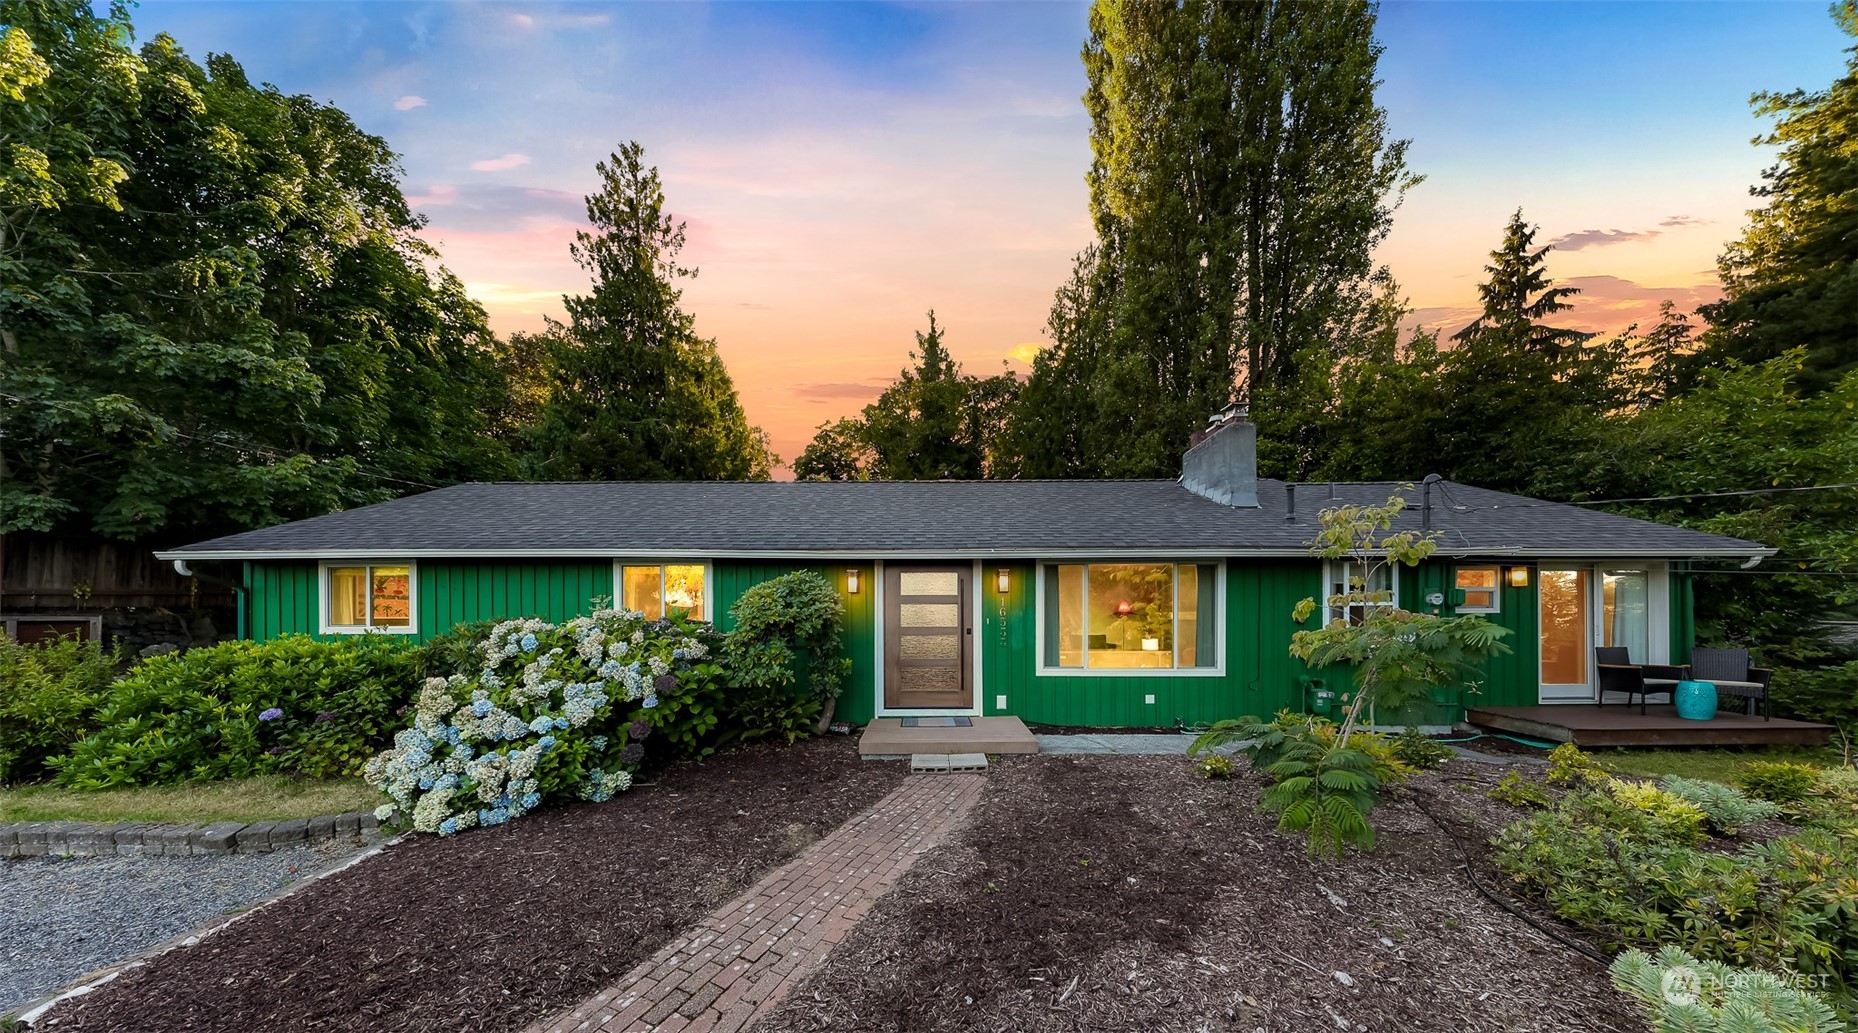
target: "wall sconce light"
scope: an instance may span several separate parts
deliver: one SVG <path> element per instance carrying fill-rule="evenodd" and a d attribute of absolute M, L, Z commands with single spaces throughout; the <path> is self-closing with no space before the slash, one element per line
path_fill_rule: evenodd
<path fill-rule="evenodd" d="M 1004 594 L 1010 592 L 1011 582 L 1010 570 L 1003 568 L 996 571 L 996 589 L 998 593 Z"/>
<path fill-rule="evenodd" d="M 860 591 L 860 571 L 857 569 L 846 569 L 846 590 L 848 594 L 858 594 Z"/>
<path fill-rule="evenodd" d="M 1508 568 L 1507 575 L 1509 586 L 1517 588 L 1525 588 L 1529 586 L 1530 582 L 1529 568 L 1522 566 L 1513 566 Z"/>

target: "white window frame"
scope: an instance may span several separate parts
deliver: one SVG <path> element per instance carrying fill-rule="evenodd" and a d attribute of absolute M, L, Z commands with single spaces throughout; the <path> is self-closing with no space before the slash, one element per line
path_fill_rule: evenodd
<path fill-rule="evenodd" d="M 1110 559 L 1039 561 L 1034 568 L 1035 647 L 1038 655 L 1034 673 L 1039 677 L 1078 677 L 1177 678 L 1222 677 L 1226 674 L 1226 637 L 1227 619 L 1226 562 L 1222 559 Z M 1172 564 L 1176 569 L 1173 585 L 1175 595 L 1174 614 L 1179 619 L 1179 566 L 1214 566 L 1214 663 L 1210 666 L 1155 668 L 1101 669 L 1056 666 L 1051 657 L 1045 656 L 1047 608 L 1046 569 L 1061 566 L 1085 566 L 1085 595 L 1088 591 L 1088 566 L 1106 564 Z M 1177 633 L 1174 646 L 1174 661 L 1178 666 L 1180 639 Z"/>
<path fill-rule="evenodd" d="M 1457 584 L 1457 573 L 1462 570 L 1486 570 L 1494 572 L 1493 588 L 1488 589 L 1491 593 L 1492 605 L 1484 607 L 1467 604 L 1454 606 L 1454 612 L 1458 614 L 1496 614 L 1502 611 L 1502 592 L 1504 580 L 1504 569 L 1498 564 L 1461 564 L 1452 566 L 1452 581 L 1451 588 L 1455 591 L 1486 591 L 1482 588 L 1462 589 Z"/>
<path fill-rule="evenodd" d="M 419 577 L 417 560 L 344 560 L 320 562 L 318 574 L 318 604 L 320 633 L 328 635 L 370 634 L 415 635 L 419 633 Z M 332 597 L 330 586 L 331 570 L 357 567 L 365 569 L 370 587 L 368 606 L 369 625 L 336 625 L 330 621 Z M 403 627 L 391 626 L 379 626 L 372 624 L 373 603 L 372 592 L 373 570 L 382 567 L 405 567 L 408 571 L 408 594 L 409 624 Z"/>
<path fill-rule="evenodd" d="M 714 612 L 714 588 L 712 563 L 708 560 L 693 558 L 672 559 L 660 558 L 618 558 L 613 561 L 614 608 L 622 610 L 628 609 L 624 595 L 624 568 L 630 566 L 654 566 L 660 568 L 660 597 L 662 601 L 664 592 L 664 568 L 671 566 L 700 566 L 703 570 L 703 605 L 706 615 L 700 620 L 714 626 L 718 615 Z"/>
<path fill-rule="evenodd" d="M 1357 607 L 1363 608 L 1364 621 L 1367 608 L 1389 608 L 1398 609 L 1400 605 L 1400 580 L 1398 563 L 1375 564 L 1387 572 L 1391 599 L 1384 602 L 1363 602 L 1340 607 L 1332 606 L 1329 601 L 1332 595 L 1346 593 L 1335 593 L 1330 590 L 1336 581 L 1335 573 L 1340 567 L 1346 589 L 1348 569 L 1362 564 L 1352 559 L 1326 559 L 1322 567 L 1322 580 L 1318 601 L 1326 625 L 1338 619 L 1346 619 L 1347 610 Z"/>

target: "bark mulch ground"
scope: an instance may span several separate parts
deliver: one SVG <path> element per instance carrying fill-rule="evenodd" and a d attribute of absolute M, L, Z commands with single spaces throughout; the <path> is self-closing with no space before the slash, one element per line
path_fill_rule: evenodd
<path fill-rule="evenodd" d="M 1256 811 L 1260 780 L 1246 772 L 1229 782 L 1200 781 L 1179 758 L 1115 756 L 1005 758 L 964 831 L 927 856 L 758 1028 L 759 1033 L 822 1031 L 1316 1031 L 1321 1030 L 1460 1031 L 1643 1030 L 1633 1008 L 1611 988 L 1601 967 L 1553 942 L 1481 897 L 1467 879 L 1459 845 L 1418 808 L 1421 803 L 1448 822 L 1480 856 L 1489 835 L 1521 814 L 1482 795 L 1506 769 L 1460 762 L 1421 777 L 1375 812 L 1381 840 L 1373 853 L 1341 862 L 1308 860 L 1301 841 L 1276 834 L 1274 818 Z M 1479 856 L 1480 878 L 1493 887 L 1496 878 Z"/>
<path fill-rule="evenodd" d="M 853 740 L 833 738 L 785 749 L 757 748 L 680 766 L 606 804 L 574 806 L 444 840 L 423 835 L 305 888 L 192 947 L 169 952 L 92 993 L 55 1007 L 40 1023 L 61 1031 L 233 1031 L 292 1030 L 396 1031 L 513 1029 L 595 993 L 773 868 L 894 789 L 905 775 L 901 765 L 860 762 Z"/>

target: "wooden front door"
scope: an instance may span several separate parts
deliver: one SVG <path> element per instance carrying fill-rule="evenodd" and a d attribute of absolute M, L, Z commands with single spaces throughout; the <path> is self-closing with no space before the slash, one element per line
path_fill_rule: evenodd
<path fill-rule="evenodd" d="M 950 566 L 891 566 L 885 570 L 885 707 L 891 709 L 970 708 L 973 704 L 970 682 L 972 640 L 968 600 L 970 568 Z"/>

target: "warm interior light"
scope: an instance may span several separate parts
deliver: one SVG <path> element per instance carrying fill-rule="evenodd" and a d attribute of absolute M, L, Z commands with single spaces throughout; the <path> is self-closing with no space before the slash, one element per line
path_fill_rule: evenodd
<path fill-rule="evenodd" d="M 856 569 L 848 569 L 846 572 L 846 589 L 848 594 L 858 594 L 860 590 L 860 571 Z"/>
<path fill-rule="evenodd" d="M 1508 567 L 1508 582 L 1510 586 L 1518 588 L 1527 588 L 1530 582 L 1529 573 L 1529 568 L 1521 566 Z"/>
<path fill-rule="evenodd" d="M 996 586 L 997 592 L 1004 594 L 1010 592 L 1010 570 L 1002 568 L 997 571 L 996 578 Z"/>
<path fill-rule="evenodd" d="M 1127 616 L 1133 612 L 1133 605 L 1129 602 L 1125 600 L 1118 603 L 1114 612 L 1120 616 Z"/>

